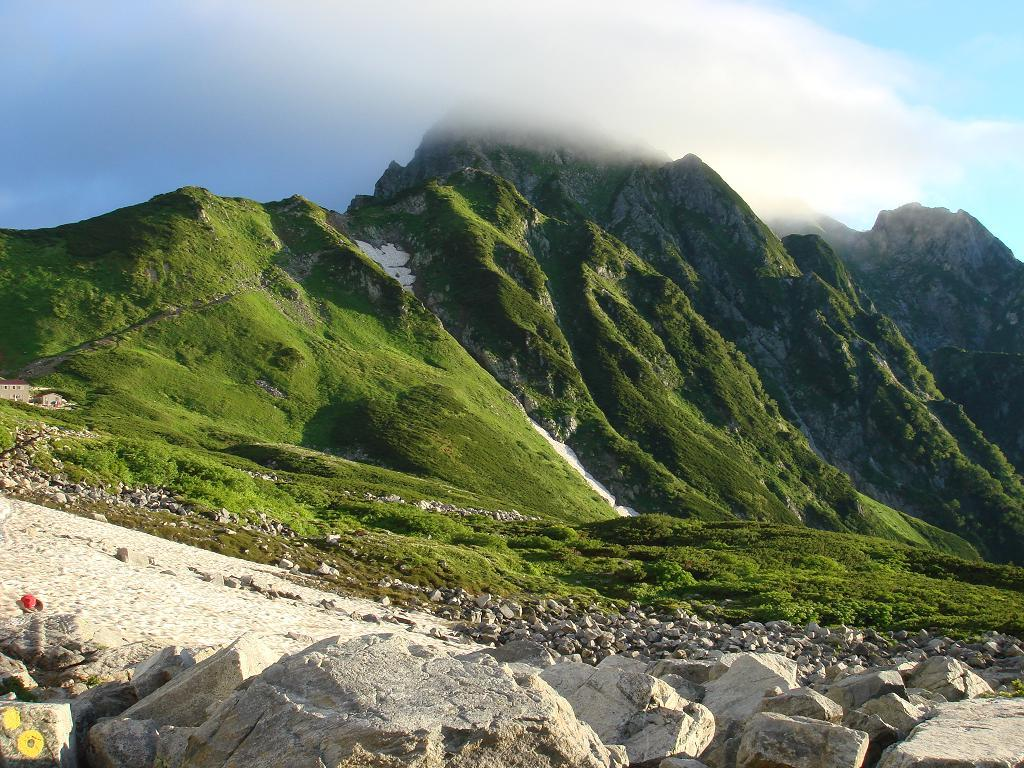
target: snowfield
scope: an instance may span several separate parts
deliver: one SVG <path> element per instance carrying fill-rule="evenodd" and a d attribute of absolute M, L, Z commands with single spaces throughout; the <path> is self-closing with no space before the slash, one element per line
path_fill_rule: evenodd
<path fill-rule="evenodd" d="M 532 419 L 530 421 L 535 430 L 545 438 L 549 443 L 590 486 L 596 492 L 621 516 L 626 517 L 638 516 L 637 511 L 629 507 L 618 505 L 614 496 L 609 490 L 587 471 L 572 448 L 556 439 Z"/>
<path fill-rule="evenodd" d="M 386 243 L 378 247 L 364 241 L 355 240 L 357 246 L 369 257 L 383 268 L 387 274 L 397 280 L 404 289 L 411 292 L 411 287 L 417 278 L 408 264 L 412 256 L 391 243 Z"/>

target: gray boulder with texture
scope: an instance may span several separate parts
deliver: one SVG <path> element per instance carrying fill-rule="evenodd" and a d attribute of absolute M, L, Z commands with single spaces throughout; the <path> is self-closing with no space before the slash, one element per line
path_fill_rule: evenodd
<path fill-rule="evenodd" d="M 744 729 L 738 750 L 736 768 L 861 768 L 868 750 L 868 736 L 861 732 L 815 719 L 799 717 L 792 718 L 772 713 L 761 713 L 751 718 Z"/>
<path fill-rule="evenodd" d="M 811 718 L 839 724 L 842 720 L 844 711 L 840 705 L 831 699 L 809 688 L 801 687 L 776 696 L 768 697 L 762 700 L 760 710 L 766 712 L 772 712 L 792 717 L 798 716 Z"/>
<path fill-rule="evenodd" d="M 711 671 L 711 678 L 706 685 L 702 703 L 715 716 L 716 732 L 713 742 L 700 758 L 714 768 L 733 768 L 739 743 L 739 728 L 758 712 L 764 699 L 799 687 L 797 680 L 798 669 L 795 662 L 778 654 L 766 653 L 738 653 L 725 655 Z"/>
<path fill-rule="evenodd" d="M 926 707 L 914 704 L 895 694 L 890 693 L 867 702 L 860 708 L 863 712 L 876 715 L 905 735 L 927 717 L 929 711 Z"/>
<path fill-rule="evenodd" d="M 889 693 L 894 693 L 902 697 L 907 698 L 905 685 L 900 673 L 895 670 L 869 670 L 840 679 L 828 689 L 827 696 L 842 706 L 844 710 L 856 709 L 868 701 Z"/>
<path fill-rule="evenodd" d="M 609 657 L 596 667 L 577 663 L 562 663 L 545 669 L 540 676 L 569 701 L 578 717 L 592 727 L 604 743 L 624 745 L 631 765 L 667 757 L 696 757 L 705 749 L 714 736 L 715 722 L 711 713 L 704 706 L 683 699 L 666 683 L 643 672 L 646 666 L 632 660 Z"/>
<path fill-rule="evenodd" d="M 255 635 L 248 633 L 198 664 L 187 669 L 124 712 L 125 717 L 142 720 L 153 720 L 157 725 L 198 726 L 206 720 L 209 708 L 225 699 L 245 680 L 261 672 L 277 660 L 277 656 Z"/>
<path fill-rule="evenodd" d="M 959 701 L 965 699 L 971 699 L 983 694 L 991 694 L 992 690 L 987 682 L 960 661 L 944 656 L 935 656 L 919 664 L 910 675 L 909 682 L 913 687 L 922 688 L 944 697 L 949 701 Z"/>
<path fill-rule="evenodd" d="M 374 635 L 343 642 L 338 638 L 324 640 L 275 664 L 245 684 L 215 710 L 210 718 L 190 736 L 181 764 L 194 768 L 270 768 L 274 766 L 323 766 L 329 768 L 529 768 L 611 768 L 610 755 L 591 728 L 577 718 L 568 703 L 536 675 L 519 675 L 495 661 L 474 663 L 414 643 L 399 635 Z"/>
<path fill-rule="evenodd" d="M 936 705 L 936 715 L 916 727 L 908 739 L 885 751 L 878 768 L 1018 768 L 1024 764 L 1024 699 L 977 699 Z"/>

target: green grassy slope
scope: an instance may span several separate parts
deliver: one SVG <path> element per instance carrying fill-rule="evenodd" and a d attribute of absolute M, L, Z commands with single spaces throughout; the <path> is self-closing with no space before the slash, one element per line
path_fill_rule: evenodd
<path fill-rule="evenodd" d="M 941 395 L 930 374 L 894 323 L 862 299 L 854 281 L 820 238 L 779 240 L 717 174 L 692 155 L 665 165 L 643 160 L 605 164 L 587 161 L 572 150 L 531 147 L 528 140 L 502 144 L 475 137 L 426 142 L 408 168 L 391 167 L 378 186 L 377 202 L 384 203 L 433 175 L 447 176 L 467 166 L 498 170 L 512 179 L 541 214 L 579 223 L 593 222 L 625 243 L 636 255 L 683 290 L 702 320 L 745 353 L 784 416 L 802 430 L 820 456 L 849 474 L 864 492 L 969 539 L 990 557 L 1010 561 L 1018 559 L 1024 539 L 1024 485 L 1005 459 L 963 413 Z"/>
<path fill-rule="evenodd" d="M 414 288 L 450 331 L 522 401 L 534 417 L 570 441 L 590 469 L 622 500 L 641 509 L 714 520 L 734 517 L 807 524 L 839 530 L 885 533 L 915 543 L 969 552 L 971 548 L 955 536 L 923 538 L 910 521 L 895 529 L 862 506 L 848 478 L 816 457 L 799 431 L 783 418 L 744 356 L 707 325 L 678 286 L 594 224 L 548 217 L 531 206 L 508 180 L 482 171 L 459 171 L 440 183 L 434 180 L 383 202 L 361 201 L 337 224 L 363 238 L 406 245 L 418 278 Z M 905 517 L 891 510 L 891 520 Z"/>
<path fill-rule="evenodd" d="M 78 401 L 89 422 L 119 437 L 156 441 L 211 454 L 257 443 L 295 444 L 361 458 L 373 474 L 376 464 L 412 476 L 388 491 L 402 493 L 424 477 L 442 481 L 494 508 L 511 508 L 564 520 L 596 519 L 613 513 L 531 427 L 515 403 L 442 329 L 436 319 L 325 221 L 325 212 L 300 198 L 269 205 L 218 198 L 200 189 L 186 189 L 90 222 L 37 232 L 4 232 L 0 258 L 11 287 L 33 281 L 37 311 L 6 327 L 0 342 L 3 358 L 17 365 L 115 332 L 114 341 L 74 354 L 44 381 Z M 228 299 L 119 334 L 117 329 L 175 306 L 188 305 L 228 294 Z M 115 316 L 98 311 L 96 305 L 119 307 Z"/>

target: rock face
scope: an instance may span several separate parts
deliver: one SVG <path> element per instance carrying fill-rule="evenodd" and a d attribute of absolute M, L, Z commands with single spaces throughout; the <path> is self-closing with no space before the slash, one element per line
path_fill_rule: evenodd
<path fill-rule="evenodd" d="M 745 727 L 737 757 L 737 768 L 861 768 L 868 748 L 868 738 L 866 734 L 843 727 L 808 718 L 798 717 L 792 718 L 772 713 L 761 713 L 751 719 Z"/>
<path fill-rule="evenodd" d="M 596 668 L 576 663 L 563 663 L 545 669 L 540 676 L 569 701 L 578 717 L 592 727 L 604 743 L 624 745 L 631 765 L 668 757 L 695 757 L 701 754 L 711 741 L 715 731 L 715 722 L 711 712 L 701 705 L 685 700 L 668 684 L 635 668 L 644 669 L 644 664 L 626 664 L 610 656 Z"/>
<path fill-rule="evenodd" d="M 981 678 L 958 660 L 946 657 L 934 657 L 923 662 L 915 668 L 909 679 L 912 686 L 925 689 L 943 696 L 950 701 L 957 701 L 974 698 L 984 693 L 992 693 L 991 687 Z"/>
<path fill-rule="evenodd" d="M 222 703 L 190 738 L 182 763 L 192 768 L 254 768 L 277 765 L 377 768 L 495 768 L 553 768 L 558 765 L 579 768 L 610 768 L 610 756 L 591 728 L 578 720 L 567 703 L 535 675 L 517 675 L 500 664 L 467 662 L 411 643 L 398 635 L 376 635 L 341 643 L 338 639 L 325 640 L 271 666 Z"/>
<path fill-rule="evenodd" d="M 936 716 L 918 726 L 907 740 L 888 749 L 879 764 L 879 768 L 1018 768 L 1024 764 L 1024 699 L 997 699 L 968 701 L 938 705 Z"/>
<path fill-rule="evenodd" d="M 124 716 L 139 720 L 151 719 L 158 725 L 197 726 L 206 720 L 208 708 L 226 699 L 240 683 L 264 670 L 276 660 L 276 656 L 254 635 L 245 635 L 209 658 L 183 672 L 126 711 Z"/>
<path fill-rule="evenodd" d="M 0 765 L 18 768 L 75 768 L 76 760 L 73 739 L 73 727 L 70 708 L 67 704 L 30 703 L 9 701 L 0 701 Z"/>
<path fill-rule="evenodd" d="M 913 704 L 892 692 L 883 696 L 866 702 L 861 709 L 864 713 L 877 715 L 886 723 L 892 726 L 904 734 L 908 734 L 918 723 L 925 719 L 928 711 L 925 707 Z"/>

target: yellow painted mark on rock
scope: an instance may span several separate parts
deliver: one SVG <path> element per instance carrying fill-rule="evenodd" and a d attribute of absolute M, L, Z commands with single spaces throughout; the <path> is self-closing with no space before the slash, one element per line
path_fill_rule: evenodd
<path fill-rule="evenodd" d="M 17 747 L 19 752 L 26 757 L 31 759 L 39 756 L 42 752 L 45 745 L 45 741 L 43 736 L 38 730 L 26 730 L 17 737 Z"/>
<path fill-rule="evenodd" d="M 0 714 L 0 719 L 5 730 L 11 731 L 19 728 L 22 722 L 20 712 L 16 709 L 8 707 L 2 710 Z"/>

